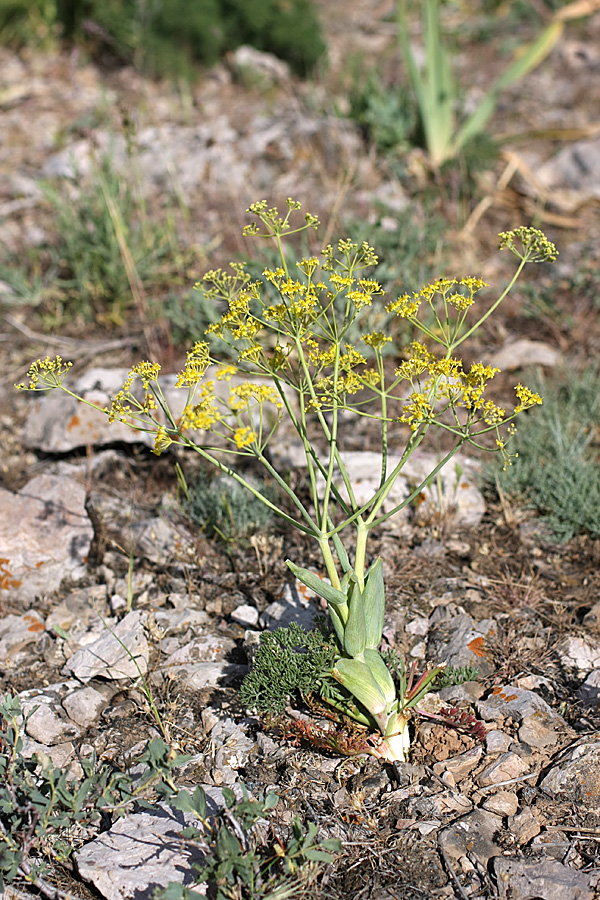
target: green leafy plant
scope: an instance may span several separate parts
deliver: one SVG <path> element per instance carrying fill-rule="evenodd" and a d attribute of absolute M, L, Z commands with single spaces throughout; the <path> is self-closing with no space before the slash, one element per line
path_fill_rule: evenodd
<path fill-rule="evenodd" d="M 177 809 L 196 815 L 197 827 L 188 826 L 181 833 L 186 840 L 196 842 L 204 852 L 204 865 L 196 866 L 199 884 L 207 880 L 216 890 L 217 900 L 235 900 L 242 895 L 250 900 L 284 900 L 301 894 L 308 885 L 313 884 L 323 865 L 342 849 L 339 840 L 317 840 L 317 827 L 310 823 L 305 832 L 296 818 L 287 842 L 274 838 L 269 845 L 264 836 L 265 819 L 279 800 L 273 793 L 252 800 L 245 791 L 240 801 L 228 788 L 222 789 L 226 806 L 215 815 L 208 816 L 205 792 L 198 786 L 192 794 L 177 787 L 174 781 L 175 769 L 190 758 L 176 753 L 159 738 L 152 739 L 135 763 L 135 776 L 112 765 L 97 765 L 95 758 L 78 760 L 83 774 L 78 776 L 66 768 L 57 769 L 44 754 L 23 757 L 23 734 L 26 724 L 18 697 L 6 693 L 0 702 L 0 891 L 7 883 L 22 882 L 37 886 L 43 896 L 55 897 L 55 890 L 45 879 L 55 865 L 69 866 L 73 851 L 115 818 L 137 808 L 153 809 L 156 798 L 161 798 Z M 174 882 L 160 896 L 162 900 L 195 899 L 198 894 Z"/>
<path fill-rule="evenodd" d="M 0 263 L 0 276 L 12 288 L 18 300 L 39 308 L 47 327 L 66 320 L 97 321 L 109 326 L 122 324 L 126 311 L 135 306 L 147 336 L 151 330 L 152 309 L 148 294 L 163 290 L 172 280 L 178 265 L 182 263 L 182 255 L 176 253 L 177 240 L 172 219 L 160 227 L 152 223 L 136 189 L 132 164 L 126 178 L 116 167 L 110 153 L 94 163 L 91 173 L 83 179 L 76 175 L 43 185 L 43 191 L 52 211 L 56 230 L 56 240 L 52 241 L 27 266 L 7 256 Z M 73 202 L 73 191 L 77 191 L 77 203 Z"/>
<path fill-rule="evenodd" d="M 187 486 L 187 502 L 184 507 L 187 517 L 200 526 L 210 535 L 217 535 L 226 542 L 242 540 L 262 529 L 267 528 L 273 521 L 273 513 L 261 502 L 241 485 L 224 475 L 211 479 L 198 479 Z M 254 486 L 265 495 L 269 497 L 269 488 L 256 481 Z"/>
<path fill-rule="evenodd" d="M 176 755 L 161 739 L 151 740 L 137 761 L 142 774 L 134 779 L 128 772 L 120 772 L 112 765 L 97 766 L 95 758 L 78 761 L 84 776 L 78 778 L 67 768 L 55 768 L 49 759 L 41 753 L 26 759 L 23 755 L 23 734 L 26 724 L 18 697 L 6 693 L 0 700 L 0 890 L 8 883 L 18 880 L 39 885 L 47 869 L 54 864 L 68 865 L 75 841 L 80 844 L 87 829 L 97 829 L 102 819 L 117 817 L 129 810 L 134 802 L 143 804 L 146 797 L 157 792 L 165 796 L 177 790 L 172 779 L 173 768 L 189 758 Z"/>
<path fill-rule="evenodd" d="M 420 66 L 410 40 L 409 3 L 405 0 L 396 0 L 398 32 L 402 55 L 417 102 L 424 136 L 425 147 L 433 166 L 438 167 L 461 152 L 474 138 L 482 134 L 494 112 L 500 95 L 505 89 L 517 83 L 540 64 L 552 50 L 562 35 L 567 20 L 588 14 L 593 10 L 577 0 L 557 11 L 550 22 L 533 42 L 519 48 L 513 60 L 491 86 L 472 112 L 458 124 L 456 114 L 459 97 L 458 87 L 452 72 L 451 56 L 443 37 L 441 21 L 442 0 L 422 0 L 420 5 L 422 13 L 424 65 Z"/>
<path fill-rule="evenodd" d="M 469 664 L 457 667 L 446 666 L 437 676 L 435 687 L 440 689 L 446 687 L 464 684 L 466 682 L 476 680 L 480 673 L 479 669 Z"/>
<path fill-rule="evenodd" d="M 242 800 L 237 800 L 231 788 L 223 788 L 225 806 L 216 816 L 208 817 L 205 792 L 198 786 L 192 794 L 181 789 L 171 800 L 172 805 L 197 817 L 199 826 L 189 826 L 182 830 L 183 838 L 196 841 L 206 855 L 203 864 L 194 866 L 198 873 L 198 884 L 206 881 L 215 889 L 214 900 L 237 900 L 242 897 L 253 900 L 280 900 L 305 895 L 307 888 L 314 884 L 323 865 L 332 862 L 335 854 L 343 849 L 338 839 L 317 840 L 317 826 L 310 821 L 305 832 L 298 818 L 294 820 L 287 844 L 277 838 L 269 844 L 259 833 L 264 830 L 265 818 L 280 799 L 273 792 L 251 799 L 244 789 Z M 166 889 L 155 894 L 156 900 L 196 900 L 198 893 L 178 883 L 171 883 Z"/>
<path fill-rule="evenodd" d="M 390 338 L 380 331 L 363 333 L 360 347 L 347 341 L 358 320 L 383 293 L 381 286 L 363 272 L 378 263 L 373 247 L 346 239 L 298 262 L 295 271 L 289 271 L 283 246 L 290 235 L 319 226 L 310 213 L 298 226 L 291 221 L 301 204 L 289 199 L 285 216 L 262 200 L 248 210 L 258 220 L 244 229 L 247 236 L 270 238 L 280 250 L 281 267 L 265 270 L 263 280 L 277 291 L 275 304 L 261 280 L 252 280 L 241 263 L 232 264 L 232 271 L 211 270 L 199 285 L 200 292 L 226 306 L 220 320 L 207 330 L 237 352 L 237 363 L 217 361 L 205 340 L 194 343 L 176 383 L 184 393 L 182 413 L 172 412 L 160 388 L 159 364 L 146 361 L 134 366 L 106 412 L 110 419 L 154 435 L 154 452 L 159 455 L 173 445 L 186 447 L 238 482 L 289 525 L 311 538 L 319 548 L 327 580 L 289 560 L 290 571 L 327 603 L 337 651 L 330 675 L 337 688 L 321 698 L 378 734 L 374 755 L 392 761 L 404 759 L 409 741 L 407 687 L 403 697 L 379 653 L 385 610 L 383 560 L 368 561 L 367 546 L 371 531 L 414 500 L 465 443 L 488 450 L 487 437 L 508 465 L 507 445 L 517 414 L 543 401 L 523 384 L 516 385 L 517 404 L 509 413 L 484 396 L 486 387 L 498 370 L 478 361 L 466 369 L 454 353 L 495 312 L 527 263 L 555 259 L 556 249 L 538 229 L 524 228 L 501 234 L 501 244 L 519 259 L 514 277 L 496 300 L 469 325 L 467 318 L 484 283 L 480 278 L 440 278 L 412 295 L 404 294 L 386 304 L 385 310 L 411 323 L 438 352 L 438 356 L 421 341 L 413 341 L 392 374 L 384 364 L 383 349 Z M 358 502 L 344 461 L 342 413 L 379 429 L 381 448 L 380 484 L 367 502 Z M 404 466 L 433 426 L 443 429 L 451 447 L 426 478 L 400 504 L 384 506 Z M 305 452 L 310 500 L 307 504 L 270 460 L 267 448 L 284 414 L 295 430 Z M 22 388 L 32 390 L 59 388 L 76 397 L 64 383 L 70 367 L 59 358 L 35 361 Z M 290 511 L 273 501 L 229 464 L 237 456 L 257 461 L 286 498 Z M 388 429 L 406 425 L 406 441 L 398 456 L 392 458 Z M 312 436 L 319 432 L 329 451 L 323 455 Z M 435 677 L 432 669 L 421 683 L 422 688 Z M 429 311 L 426 321 L 420 314 L 421 306 Z"/>
<path fill-rule="evenodd" d="M 487 477 L 496 483 L 502 492 L 521 504 L 525 502 L 540 511 L 552 534 L 560 541 L 567 541 L 584 530 L 597 537 L 600 533 L 600 451 L 598 437 L 600 425 L 600 374 L 596 366 L 580 372 L 571 371 L 541 382 L 545 399 L 540 415 L 526 417 L 516 437 L 515 448 L 519 455 L 519 465 L 509 472 L 498 472 L 488 466 Z"/>

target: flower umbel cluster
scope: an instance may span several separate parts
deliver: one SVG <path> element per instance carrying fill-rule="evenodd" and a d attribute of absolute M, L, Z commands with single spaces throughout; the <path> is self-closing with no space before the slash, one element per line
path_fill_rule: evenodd
<path fill-rule="evenodd" d="M 202 296 L 221 305 L 221 317 L 191 349 L 174 385 L 182 394 L 176 409 L 164 396 L 158 364 L 145 361 L 134 366 L 106 412 L 109 418 L 154 435 L 154 452 L 159 455 L 173 445 L 186 446 L 243 485 L 275 513 L 318 543 L 328 581 L 288 561 L 291 571 L 327 603 L 334 635 L 333 654 L 316 679 L 314 690 L 329 707 L 378 734 L 372 752 L 383 760 L 404 760 L 409 742 L 408 722 L 411 711 L 435 676 L 430 670 L 413 687 L 400 690 L 379 653 L 385 606 L 383 561 L 366 559 L 369 532 L 417 497 L 465 443 L 500 453 L 509 465 L 508 445 L 517 415 L 543 401 L 523 384 L 516 385 L 517 404 L 511 411 L 498 406 L 487 391 L 498 370 L 478 359 L 465 367 L 457 349 L 497 309 L 527 262 L 554 258 L 557 251 L 539 230 L 523 228 L 502 235 L 502 245 L 520 258 L 515 276 L 499 297 L 477 313 L 485 283 L 477 277 L 439 278 L 416 292 L 385 301 L 383 287 L 368 274 L 378 259 L 372 246 L 343 239 L 288 266 L 283 240 L 290 234 L 318 228 L 318 220 L 309 213 L 298 227 L 293 220 L 301 205 L 290 198 L 285 216 L 262 200 L 247 211 L 258 221 L 244 229 L 247 236 L 271 238 L 279 250 L 280 265 L 265 270 L 261 279 L 254 280 L 242 264 L 208 272 L 196 286 Z M 342 456 L 340 414 L 364 417 L 379 431 L 381 458 L 378 487 L 366 503 L 358 502 Z M 406 462 L 433 426 L 446 430 L 451 448 L 424 481 L 401 504 L 384 513 L 383 506 Z M 285 415 L 302 441 L 308 469 L 309 502 L 294 491 L 285 474 L 272 465 L 266 447 Z M 382 355 L 392 335 L 363 328 L 359 339 L 355 336 L 366 311 L 375 304 L 411 322 L 422 335 L 406 349 L 392 374 Z M 251 457 L 264 467 L 287 500 L 287 507 L 275 505 L 226 460 L 240 456 Z M 29 370 L 29 384 L 21 389 L 42 390 L 58 387 L 75 397 L 63 382 L 69 366 L 59 358 L 36 361 Z M 399 462 L 391 467 L 389 428 L 407 425 Z M 319 428 L 329 453 L 318 453 L 308 436 Z M 219 341 L 228 346 L 231 362 L 223 362 L 218 351 Z M 425 322 L 419 313 L 424 305 L 429 312 Z"/>

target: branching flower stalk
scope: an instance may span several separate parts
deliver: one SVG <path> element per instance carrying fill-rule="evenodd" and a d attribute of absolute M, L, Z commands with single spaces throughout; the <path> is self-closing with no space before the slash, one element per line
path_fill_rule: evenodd
<path fill-rule="evenodd" d="M 378 263 L 373 247 L 344 239 L 288 269 L 284 244 L 289 235 L 318 227 L 318 220 L 309 213 L 299 226 L 291 223 L 301 204 L 289 199 L 285 217 L 262 200 L 249 208 L 256 221 L 245 229 L 246 236 L 274 239 L 282 265 L 264 271 L 262 280 L 253 281 L 243 264 L 208 272 L 196 287 L 207 300 L 225 305 L 221 319 L 206 331 L 233 349 L 236 364 L 219 362 L 206 341 L 196 341 L 176 382 L 186 398 L 180 415 L 171 410 L 160 387 L 159 364 L 145 361 L 134 366 L 106 412 L 110 419 L 154 435 L 154 452 L 159 455 L 172 445 L 186 446 L 244 486 L 283 520 L 313 538 L 320 548 L 327 581 L 288 560 L 290 571 L 327 603 L 337 645 L 333 663 L 320 682 L 324 701 L 380 734 L 374 754 L 389 761 L 404 760 L 408 744 L 408 715 L 440 670 L 429 670 L 416 686 L 399 692 L 378 650 L 382 635 L 385 601 L 382 559 L 368 563 L 367 548 L 369 533 L 416 498 L 464 444 L 483 447 L 482 438 L 491 433 L 506 465 L 511 464 L 507 446 L 517 414 L 541 402 L 541 398 L 523 385 L 516 385 L 517 404 L 508 413 L 485 396 L 486 387 L 498 370 L 479 361 L 466 368 L 454 352 L 498 307 L 527 263 L 555 259 L 557 249 L 537 229 L 521 228 L 501 235 L 501 244 L 520 260 L 514 277 L 504 292 L 469 326 L 467 317 L 485 283 L 476 277 L 440 278 L 416 293 L 388 301 L 385 310 L 409 321 L 438 352 L 437 356 L 423 341 L 413 340 L 391 378 L 385 370 L 382 349 L 392 338 L 381 332 L 363 332 L 360 348 L 349 341 L 350 331 L 373 303 L 382 302 L 383 288 L 364 271 Z M 367 503 L 359 503 L 341 453 L 340 414 L 351 412 L 379 427 L 381 442 L 379 486 Z M 432 425 L 442 428 L 452 437 L 452 447 L 429 475 L 406 499 L 389 509 L 383 507 L 408 459 L 422 443 Z M 288 418 L 302 442 L 307 463 L 310 504 L 305 504 L 270 460 L 267 447 L 284 415 Z M 76 397 L 64 382 L 71 365 L 58 358 L 38 360 L 30 367 L 28 384 L 18 386 L 32 391 L 58 388 Z M 288 500 L 291 513 L 276 504 L 232 467 L 235 457 L 253 458 L 263 466 Z M 389 425 L 406 423 L 409 436 L 398 463 L 390 465 Z M 329 450 L 320 454 L 308 428 L 317 425 Z M 433 315 L 434 326 L 422 322 L 418 312 L 424 305 Z M 389 412 L 399 402 L 401 415 Z"/>

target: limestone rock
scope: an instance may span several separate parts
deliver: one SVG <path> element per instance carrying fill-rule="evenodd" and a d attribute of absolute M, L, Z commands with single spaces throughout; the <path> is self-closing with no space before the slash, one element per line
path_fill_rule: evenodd
<path fill-rule="evenodd" d="M 118 624 L 106 623 L 102 634 L 97 640 L 75 652 L 66 665 L 65 671 L 86 682 L 97 676 L 113 680 L 128 679 L 137 680 L 141 674 L 146 674 L 148 666 L 149 648 L 143 625 L 143 614 L 139 611 L 133 610 Z"/>
<path fill-rule="evenodd" d="M 600 741 L 595 741 L 591 743 L 583 743 L 571 749 L 563 756 L 558 764 L 552 767 L 541 783 L 540 787 L 543 791 L 551 796 L 558 796 L 560 800 L 571 802 L 579 807 L 583 806 L 587 812 L 596 814 L 600 812 Z"/>
<path fill-rule="evenodd" d="M 581 872 L 555 861 L 547 860 L 537 863 L 498 856 L 493 863 L 498 886 L 500 900 L 554 900 L 592 900 L 596 895 L 593 887 L 598 883 L 598 874 Z"/>
<path fill-rule="evenodd" d="M 487 866 L 489 859 L 502 854 L 502 850 L 494 841 L 495 834 L 502 828 L 502 818 L 485 810 L 477 809 L 464 816 L 442 831 L 439 836 L 439 843 L 448 856 L 456 860 L 468 853 L 474 855 L 483 866 Z"/>
<path fill-rule="evenodd" d="M 85 510 L 85 489 L 77 481 L 62 476 L 40 475 L 29 482 L 16 494 L 0 488 L 0 543 L 4 571 L 0 570 L 6 585 L 8 599 L 31 602 L 38 596 L 46 595 L 56 590 L 64 579 L 79 580 L 86 574 L 86 563 L 93 535 L 92 525 Z"/>

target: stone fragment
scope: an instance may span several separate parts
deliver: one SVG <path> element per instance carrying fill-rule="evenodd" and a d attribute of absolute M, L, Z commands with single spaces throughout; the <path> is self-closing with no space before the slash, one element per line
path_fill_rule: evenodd
<path fill-rule="evenodd" d="M 600 640 L 594 639 L 590 636 L 585 637 L 576 635 L 572 635 L 565 638 L 559 651 L 560 662 L 568 669 L 575 669 L 580 676 L 584 676 L 592 670 L 600 667 Z"/>
<path fill-rule="evenodd" d="M 534 713 L 536 714 L 524 717 L 518 733 L 519 740 L 527 744 L 531 747 L 541 749 L 555 745 L 559 741 L 559 736 L 551 725 L 550 726 L 543 721 L 542 713 Z"/>
<path fill-rule="evenodd" d="M 405 626 L 405 630 L 408 634 L 417 635 L 422 637 L 428 634 L 429 626 L 429 619 L 426 617 L 417 617 L 408 622 Z"/>
<path fill-rule="evenodd" d="M 434 764 L 433 770 L 436 774 L 440 774 L 444 771 L 448 772 L 452 774 L 456 782 L 460 781 L 468 775 L 477 764 L 481 758 L 483 752 L 481 746 L 477 746 L 457 756 L 448 759 L 442 762 Z"/>
<path fill-rule="evenodd" d="M 566 723 L 537 693 L 511 685 L 505 685 L 494 688 L 491 694 L 484 700 L 478 701 L 476 706 L 480 716 L 487 721 L 498 721 L 508 717 L 522 723 L 519 733 L 520 740 L 536 748 L 551 746 L 559 741 L 556 732 L 568 729 Z"/>
<path fill-rule="evenodd" d="M 557 796 L 561 800 L 570 802 L 592 814 L 600 814 L 600 741 L 596 740 L 590 743 L 579 744 L 566 752 L 558 764 L 552 767 L 540 784 L 541 789 L 547 794 L 553 797 Z"/>
<path fill-rule="evenodd" d="M 70 591 L 62 601 L 52 609 L 46 620 L 46 629 L 52 632 L 55 625 L 64 631 L 69 632 L 69 637 L 75 639 L 76 635 L 86 630 L 88 625 L 99 615 L 107 616 L 108 608 L 108 594 L 106 585 L 95 585 L 88 587 Z"/>
<path fill-rule="evenodd" d="M 470 812 L 474 806 L 467 796 L 450 789 L 428 796 L 421 796 L 410 800 L 408 806 L 408 815 L 428 819 L 449 814 L 458 815 Z"/>
<path fill-rule="evenodd" d="M 105 695 L 91 686 L 87 686 L 69 694 L 62 700 L 62 706 L 69 718 L 79 726 L 83 728 L 87 728 L 93 724 L 103 710 L 109 705 L 109 701 Z"/>
<path fill-rule="evenodd" d="M 553 199 L 566 211 L 574 211 L 579 205 L 593 198 L 600 199 L 600 141 L 596 138 L 578 140 L 570 144 L 536 169 L 536 178 L 543 187 L 552 192 Z"/>
<path fill-rule="evenodd" d="M 236 622 L 247 627 L 254 627 L 258 625 L 259 619 L 259 613 L 256 607 L 246 604 L 242 604 L 234 609 L 231 614 L 231 618 Z"/>
<path fill-rule="evenodd" d="M 600 601 L 597 601 L 586 614 L 583 619 L 583 624 L 587 630 L 590 630 L 596 632 L 600 632 Z"/>
<path fill-rule="evenodd" d="M 542 850 L 545 856 L 551 857 L 559 861 L 563 860 L 571 845 L 571 841 L 564 833 L 555 831 L 544 831 L 533 838 L 531 842 L 532 850 L 537 851 Z"/>
<path fill-rule="evenodd" d="M 175 682 L 180 689 L 202 690 L 228 684 L 237 679 L 241 679 L 248 671 L 247 666 L 225 662 L 200 662 L 167 667 L 166 669 L 160 669 L 152 674 L 151 679 L 152 684 L 161 684 L 167 681 Z"/>
<path fill-rule="evenodd" d="M 450 858 L 456 860 L 465 855 L 474 855 L 481 864 L 486 868 L 489 858 L 502 855 L 502 849 L 495 843 L 494 838 L 496 834 L 502 827 L 502 818 L 485 810 L 477 809 L 454 822 L 440 833 L 438 840 L 440 845 Z"/>
<path fill-rule="evenodd" d="M 249 45 L 241 45 L 231 52 L 228 58 L 228 64 L 238 78 L 248 87 L 254 87 L 264 90 L 271 88 L 278 84 L 284 84 L 290 81 L 290 69 L 287 63 L 270 53 L 261 51 Z"/>
<path fill-rule="evenodd" d="M 135 680 L 146 673 L 148 668 L 149 648 L 143 625 L 143 614 L 137 610 L 133 610 L 120 622 L 116 624 L 106 621 L 103 632 L 100 637 L 91 644 L 76 651 L 67 662 L 65 670 L 84 682 L 98 676 L 113 680 L 128 679 Z"/>
<path fill-rule="evenodd" d="M 129 815 L 117 821 L 112 828 L 76 852 L 75 858 L 79 874 L 86 881 L 91 882 L 106 900 L 150 900 L 157 889 L 164 888 L 172 881 L 191 887 L 195 883 L 194 863 L 202 864 L 204 857 L 197 843 L 181 838 L 182 828 L 198 824 L 195 817 L 170 808 L 162 803 L 156 810 Z"/>
<path fill-rule="evenodd" d="M 503 732 L 496 729 L 493 729 L 486 734 L 486 749 L 487 753 L 492 755 L 494 754 L 505 753 L 509 748 L 512 742 L 512 738 Z"/>
<path fill-rule="evenodd" d="M 307 631 L 315 628 L 315 618 L 320 612 L 320 600 L 303 583 L 296 579 L 292 582 L 286 582 L 279 598 L 267 606 L 260 616 L 260 625 L 267 630 L 274 630 L 281 627 L 287 627 L 292 622 L 296 622 Z"/>
<path fill-rule="evenodd" d="M 185 664 L 201 662 L 210 662 L 222 660 L 235 649 L 236 645 L 231 638 L 208 633 L 195 638 L 176 650 L 161 664 L 161 669 L 166 669 L 172 666 L 179 666 Z"/>
<path fill-rule="evenodd" d="M 19 661 L 24 650 L 28 647 L 39 642 L 45 630 L 45 623 L 43 618 L 36 610 L 32 610 L 20 616 L 14 615 L 7 615 L 0 619 L 0 657 L 2 664 L 8 668 L 13 668 Z"/>
<path fill-rule="evenodd" d="M 480 786 L 485 786 L 502 783 L 519 777 L 528 771 L 528 765 L 515 752 L 506 752 L 488 765 L 478 776 L 477 781 Z"/>
<path fill-rule="evenodd" d="M 460 667 L 468 665 L 476 667 L 483 676 L 493 671 L 493 667 L 486 657 L 486 648 L 485 639 L 488 634 L 493 634 L 497 628 L 495 620 L 487 619 L 476 623 L 471 617 L 463 612 L 457 615 L 452 615 L 445 618 L 429 633 L 429 654 L 453 667 Z"/>
<path fill-rule="evenodd" d="M 73 722 L 61 717 L 56 710 L 52 708 L 42 695 L 32 700 L 22 701 L 21 705 L 23 713 L 26 717 L 25 731 L 31 738 L 41 744 L 48 746 L 67 742 L 80 736 L 80 730 Z"/>
<path fill-rule="evenodd" d="M 552 860 L 534 863 L 528 861 L 497 856 L 493 864 L 498 887 L 500 900 L 567 900 L 592 900 L 596 896 L 594 888 L 598 881 L 598 874 L 581 872 Z"/>
<path fill-rule="evenodd" d="M 490 360 L 490 365 L 497 367 L 502 371 L 512 371 L 529 366 L 543 366 L 549 368 L 553 368 L 558 364 L 560 357 L 558 349 L 544 342 L 525 339 L 509 340 L 500 350 L 493 354 Z"/>
<path fill-rule="evenodd" d="M 515 793 L 501 790 L 486 799 L 482 804 L 483 808 L 500 816 L 514 816 L 518 809 L 518 799 Z"/>
<path fill-rule="evenodd" d="M 45 474 L 32 479 L 16 494 L 0 488 L 0 543 L 1 553 L 0 574 L 6 587 L 6 599 L 30 603 L 38 596 L 45 596 L 58 589 L 63 579 L 80 580 L 87 572 L 86 564 L 94 531 L 85 509 L 85 488 L 75 480 L 61 476 Z"/>
<path fill-rule="evenodd" d="M 205 610 L 186 607 L 177 607 L 174 609 L 162 609 L 155 612 L 154 617 L 156 623 L 166 635 L 170 635 L 177 634 L 190 628 L 199 633 L 204 629 L 201 627 L 205 625 L 211 620 Z"/>
<path fill-rule="evenodd" d="M 479 699 L 484 692 L 483 686 L 479 683 L 475 681 L 468 681 L 461 684 L 450 686 L 442 689 L 438 692 L 441 699 L 447 704 L 455 705 L 466 702 L 470 704 Z"/>
<path fill-rule="evenodd" d="M 515 839 L 518 846 L 528 844 L 534 837 L 540 833 L 541 827 L 538 821 L 535 817 L 530 807 L 526 807 L 520 812 L 510 817 L 508 821 L 508 827 Z"/>
<path fill-rule="evenodd" d="M 577 693 L 585 707 L 592 710 L 597 711 L 600 709 L 600 668 L 591 671 L 583 683 L 577 688 Z"/>
<path fill-rule="evenodd" d="M 83 773 L 77 761 L 74 744 L 68 741 L 52 745 L 46 745 L 35 740 L 24 734 L 23 741 L 22 754 L 24 758 L 29 759 L 35 754 L 42 763 L 47 759 L 56 769 L 63 769 L 68 767 L 74 773 L 74 777 L 80 777 Z"/>

